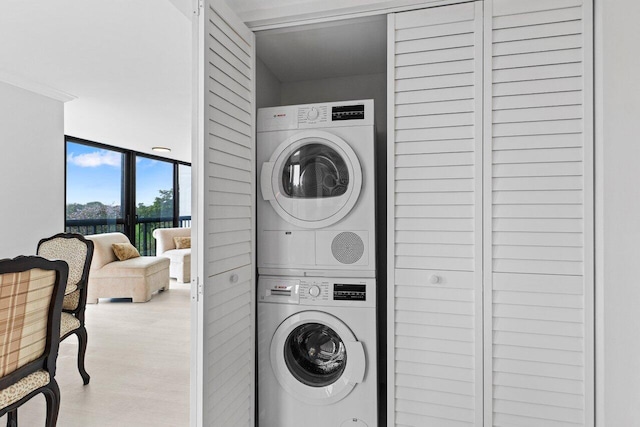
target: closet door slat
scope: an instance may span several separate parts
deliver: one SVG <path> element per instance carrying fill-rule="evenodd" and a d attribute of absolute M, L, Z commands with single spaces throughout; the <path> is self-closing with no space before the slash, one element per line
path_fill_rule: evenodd
<path fill-rule="evenodd" d="M 485 33 L 484 250 L 485 407 L 484 426 L 594 426 L 593 317 L 593 217 L 592 3 L 579 0 L 546 0 L 536 1 L 490 0 L 485 2 Z"/>
<path fill-rule="evenodd" d="M 198 138 L 194 150 L 194 166 L 197 170 L 197 206 L 194 233 L 196 239 L 194 262 L 197 266 L 198 298 L 194 301 L 198 306 L 198 316 L 196 354 L 199 381 L 195 382 L 199 404 L 192 407 L 193 424 L 217 427 L 255 425 L 255 227 L 255 98 L 255 36 L 222 0 L 205 0 L 199 18 L 200 49 L 198 60 L 201 68 L 198 82 L 203 93 L 198 96 Z"/>
<path fill-rule="evenodd" d="M 391 15 L 389 19 L 389 128 L 395 130 L 390 133 L 389 156 L 389 270 L 392 283 L 389 298 L 389 351 L 389 418 L 395 425 L 428 426 L 473 426 L 482 424 L 481 230 L 482 134 L 482 2 L 419 10 Z"/>

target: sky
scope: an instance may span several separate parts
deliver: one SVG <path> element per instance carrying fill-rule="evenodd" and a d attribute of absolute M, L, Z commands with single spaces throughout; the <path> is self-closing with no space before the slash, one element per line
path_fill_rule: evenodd
<path fill-rule="evenodd" d="M 121 192 L 122 160 L 124 155 L 120 153 L 80 144 L 68 143 L 67 150 L 67 203 L 79 203 L 84 204 L 94 201 L 99 201 L 106 205 L 121 205 Z M 159 194 L 159 190 L 171 189 L 173 184 L 172 172 L 173 168 L 172 164 L 143 157 L 137 157 L 136 164 L 136 203 L 152 204 L 155 199 Z"/>

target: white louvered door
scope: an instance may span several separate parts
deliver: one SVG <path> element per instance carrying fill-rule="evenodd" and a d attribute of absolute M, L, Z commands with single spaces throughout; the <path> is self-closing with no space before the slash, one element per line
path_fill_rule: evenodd
<path fill-rule="evenodd" d="M 389 220 L 389 281 L 388 426 L 498 426 L 557 427 L 594 426 L 593 257 L 593 184 L 592 3 L 579 0 L 489 0 L 395 14 L 389 18 L 389 129 Z"/>
<path fill-rule="evenodd" d="M 196 205 L 193 232 L 196 243 L 194 248 L 199 284 L 194 300 L 197 316 L 195 356 L 196 372 L 192 374 L 192 388 L 197 396 L 192 405 L 191 426 L 223 427 L 254 426 L 255 396 L 255 208 L 255 113 L 255 58 L 254 35 L 233 13 L 222 0 L 206 0 L 199 16 L 199 80 L 198 123 L 194 132 L 197 136 L 193 152 Z"/>
<path fill-rule="evenodd" d="M 456 5 L 401 13 L 389 16 L 388 47 L 389 101 L 389 137 L 389 213 L 389 263 L 388 333 L 388 422 L 390 426 L 440 427 L 481 425 L 482 421 L 482 195 L 482 2 Z"/>
<path fill-rule="evenodd" d="M 485 17 L 485 163 L 485 339 L 487 343 L 485 358 L 485 426 L 594 426 L 593 253 L 592 45 L 592 2 L 579 0 L 486 0 Z"/>

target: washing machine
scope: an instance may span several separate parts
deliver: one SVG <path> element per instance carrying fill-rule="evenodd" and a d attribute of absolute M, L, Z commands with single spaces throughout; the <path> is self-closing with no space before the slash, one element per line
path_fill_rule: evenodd
<path fill-rule="evenodd" d="M 270 277 L 260 276 L 258 286 L 258 385 L 259 427 L 377 427 L 377 400 L 375 279 L 331 278 L 321 277 Z"/>
<path fill-rule="evenodd" d="M 259 188 L 260 193 L 257 198 L 257 259 L 259 273 L 270 275 L 375 277 L 376 266 L 375 205 L 375 137 L 373 100 L 263 108 L 258 110 L 257 131 L 257 161 Z"/>

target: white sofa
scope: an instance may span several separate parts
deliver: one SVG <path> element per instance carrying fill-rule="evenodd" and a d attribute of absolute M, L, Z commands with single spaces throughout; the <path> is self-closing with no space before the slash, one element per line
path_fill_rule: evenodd
<path fill-rule="evenodd" d="M 176 249 L 174 237 L 191 237 L 191 228 L 158 228 L 153 231 L 153 236 L 156 240 L 156 256 L 167 257 L 170 261 L 170 266 L 169 273 L 170 277 L 175 278 L 178 282 L 185 283 L 190 282 L 191 260 L 191 248 L 181 249 Z"/>
<path fill-rule="evenodd" d="M 132 298 L 132 302 L 145 302 L 150 300 L 153 293 L 157 291 L 169 289 L 169 260 L 163 257 L 149 256 L 143 256 L 120 261 L 116 256 L 112 247 L 112 243 L 130 243 L 129 239 L 122 233 L 117 232 L 84 236 L 94 242 L 94 252 L 89 275 L 87 295 L 87 303 L 97 303 L 99 298 Z"/>

